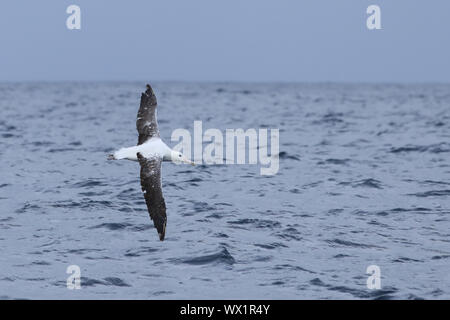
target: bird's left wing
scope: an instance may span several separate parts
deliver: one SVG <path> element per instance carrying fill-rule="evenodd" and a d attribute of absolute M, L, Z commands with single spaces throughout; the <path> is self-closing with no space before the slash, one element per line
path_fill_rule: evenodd
<path fill-rule="evenodd" d="M 141 99 L 140 106 L 137 116 L 136 126 L 139 136 L 138 141 L 138 145 L 142 144 L 148 140 L 153 137 L 159 137 L 159 133 L 157 119 L 156 114 L 157 102 L 156 97 L 151 86 L 147 83 L 146 91 L 141 95 Z"/>
<path fill-rule="evenodd" d="M 162 159 L 158 157 L 152 158 L 145 158 L 140 153 L 136 153 L 141 167 L 140 174 L 141 185 L 149 214 L 159 235 L 160 241 L 164 240 L 167 220 L 166 211 L 166 207 L 162 192 L 161 177 L 161 167 Z"/>

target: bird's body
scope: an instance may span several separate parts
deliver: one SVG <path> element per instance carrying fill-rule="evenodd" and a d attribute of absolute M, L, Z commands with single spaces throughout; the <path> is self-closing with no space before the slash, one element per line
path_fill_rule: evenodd
<path fill-rule="evenodd" d="M 122 148 L 110 155 L 107 159 L 114 160 L 120 160 L 124 159 L 134 161 L 138 161 L 141 167 L 140 174 L 141 185 L 149 214 L 158 232 L 160 240 L 164 240 L 167 220 L 166 211 L 166 207 L 162 192 L 161 179 L 161 167 L 162 161 L 171 161 L 177 163 L 193 163 L 180 153 L 169 148 L 161 139 L 159 133 L 156 115 L 156 110 L 157 104 L 156 97 L 150 85 L 147 85 L 147 90 L 142 94 L 140 106 L 137 117 L 136 125 L 139 136 L 137 145 L 132 147 Z"/>
<path fill-rule="evenodd" d="M 171 155 L 172 151 L 159 137 L 155 137 L 150 139 L 144 143 L 140 145 L 125 148 L 121 148 L 113 154 L 114 159 L 119 160 L 125 159 L 127 160 L 138 161 L 137 153 L 141 153 L 143 157 L 148 158 L 152 158 L 157 157 L 161 158 L 166 161 L 171 161 Z"/>

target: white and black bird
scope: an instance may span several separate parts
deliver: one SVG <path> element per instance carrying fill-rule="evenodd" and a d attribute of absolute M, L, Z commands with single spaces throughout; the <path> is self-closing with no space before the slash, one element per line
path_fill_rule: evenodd
<path fill-rule="evenodd" d="M 137 146 L 122 148 L 107 157 L 110 160 L 119 160 L 124 159 L 140 162 L 140 179 L 142 189 L 150 217 L 153 221 L 159 235 L 160 241 L 164 240 L 167 221 L 166 207 L 162 191 L 161 178 L 161 167 L 162 161 L 171 161 L 177 163 L 186 163 L 194 165 L 195 164 L 181 153 L 171 149 L 161 140 L 158 128 L 156 107 L 157 103 L 156 97 L 150 85 L 147 84 L 146 92 L 142 93 L 139 111 L 138 110 L 136 125 L 139 136 Z"/>

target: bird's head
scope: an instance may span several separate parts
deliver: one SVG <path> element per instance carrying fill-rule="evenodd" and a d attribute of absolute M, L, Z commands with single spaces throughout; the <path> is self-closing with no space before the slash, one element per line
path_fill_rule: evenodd
<path fill-rule="evenodd" d="M 180 152 L 176 151 L 171 151 L 171 158 L 170 160 L 175 163 L 179 164 L 184 163 L 194 165 L 196 164 L 190 160 Z"/>

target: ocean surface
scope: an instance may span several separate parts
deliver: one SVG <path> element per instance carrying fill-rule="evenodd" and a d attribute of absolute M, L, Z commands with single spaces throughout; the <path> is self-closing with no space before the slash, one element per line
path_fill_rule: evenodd
<path fill-rule="evenodd" d="M 0 83 L 0 299 L 7 299 L 307 299 L 450 299 L 450 85 L 254 84 L 222 84 L 152 83 L 159 102 L 158 117 L 162 138 L 171 146 L 176 145 L 170 139 L 173 129 L 184 128 L 192 132 L 194 120 L 202 120 L 204 129 L 251 128 L 278 128 L 280 132 L 280 170 L 275 176 L 261 176 L 258 165 L 185 165 L 163 164 L 163 190 L 167 206 L 168 222 L 165 242 L 160 242 L 149 216 L 140 187 L 139 166 L 136 162 L 106 160 L 108 153 L 120 147 L 136 145 L 137 139 L 135 124 L 140 96 L 146 83 Z M 69 290 L 66 285 L 69 265 L 78 265 L 81 271 L 81 290 Z M 379 266 L 381 273 L 381 289 L 367 289 L 367 267 L 371 265 Z"/>

